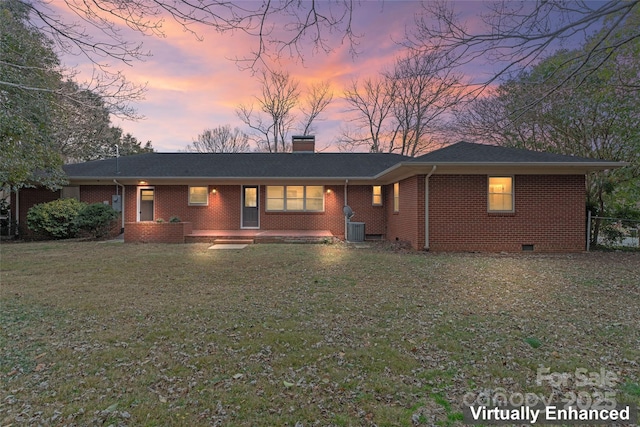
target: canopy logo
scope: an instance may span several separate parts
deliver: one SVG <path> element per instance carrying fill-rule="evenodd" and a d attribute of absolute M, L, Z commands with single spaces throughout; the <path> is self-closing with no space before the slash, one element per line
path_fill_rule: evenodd
<path fill-rule="evenodd" d="M 598 372 L 578 367 L 574 372 L 551 372 L 550 368 L 542 367 L 537 369 L 536 384 L 551 386 L 550 394 L 510 392 L 503 388 L 466 393 L 463 397 L 463 406 L 464 422 L 470 424 L 511 424 L 515 423 L 536 424 L 582 424 L 637 423 L 637 406 L 620 404 L 616 400 L 615 388 L 619 382 L 618 375 L 602 367 Z"/>

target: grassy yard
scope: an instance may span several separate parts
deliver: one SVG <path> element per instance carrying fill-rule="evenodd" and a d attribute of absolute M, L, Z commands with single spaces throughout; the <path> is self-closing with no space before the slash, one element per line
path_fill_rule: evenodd
<path fill-rule="evenodd" d="M 146 245 L 85 242 L 43 242 L 1 245 L 0 338 L 0 425 L 253 426 L 462 425 L 462 397 L 485 390 L 563 396 L 572 391 L 592 395 L 613 391 L 618 401 L 640 403 L 640 253 L 597 253 L 566 255 L 505 255 L 402 253 L 383 248 L 356 249 L 342 245 L 254 245 L 240 251 L 210 251 L 206 245 Z M 613 383 L 584 386 L 535 381 L 538 368 L 549 368 L 551 373 L 602 372 L 615 376 Z"/>

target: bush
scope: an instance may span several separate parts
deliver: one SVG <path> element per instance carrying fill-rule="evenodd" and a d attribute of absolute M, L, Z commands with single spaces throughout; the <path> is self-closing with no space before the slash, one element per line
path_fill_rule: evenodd
<path fill-rule="evenodd" d="M 181 221 L 181 219 L 177 216 L 172 216 L 171 218 L 170 216 L 169 222 L 172 223 L 180 223 Z"/>
<path fill-rule="evenodd" d="M 108 234 L 111 229 L 113 222 L 118 216 L 116 211 L 111 206 L 100 203 L 94 203 L 86 206 L 79 212 L 76 221 L 79 228 L 89 233 L 94 237 L 102 237 Z"/>
<path fill-rule="evenodd" d="M 80 211 L 87 205 L 75 199 L 60 199 L 46 203 L 38 204 L 29 209 L 27 216 L 27 225 L 29 229 L 36 233 L 55 239 L 61 239 L 75 237 L 79 229 L 78 225 L 76 220 Z"/>

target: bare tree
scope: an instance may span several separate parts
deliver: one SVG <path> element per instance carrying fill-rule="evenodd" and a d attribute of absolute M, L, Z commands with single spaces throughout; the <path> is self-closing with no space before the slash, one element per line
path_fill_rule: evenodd
<path fill-rule="evenodd" d="M 249 151 L 249 136 L 236 127 L 232 129 L 228 123 L 227 125 L 222 125 L 212 129 L 205 129 L 202 133 L 198 135 L 196 140 L 194 140 L 192 145 L 187 145 L 186 151 L 190 152 L 209 153 L 237 153 Z"/>
<path fill-rule="evenodd" d="M 114 114 L 130 118 L 138 118 L 129 103 L 142 97 L 145 88 L 128 82 L 120 71 L 114 71 L 112 60 L 129 65 L 150 55 L 140 42 L 132 42 L 122 28 L 126 27 L 141 34 L 164 37 L 163 22 L 169 18 L 200 41 L 204 37 L 196 32 L 196 27 L 213 29 L 220 33 L 240 32 L 249 35 L 256 42 L 251 50 L 231 59 L 237 61 L 242 68 L 257 69 L 259 65 L 286 56 L 303 60 L 309 45 L 316 52 L 328 52 L 333 50 L 327 34 L 342 34 L 342 43 L 348 43 L 354 55 L 357 38 L 352 29 L 352 19 L 355 6 L 352 0 L 339 0 L 330 2 L 286 0 L 259 2 L 230 2 L 226 0 L 197 1 L 183 0 L 104 0 L 88 1 L 64 0 L 53 3 L 47 0 L 14 0 L 28 10 L 30 26 L 48 37 L 54 44 L 59 54 L 67 53 L 86 57 L 94 63 L 93 76 L 81 85 L 81 89 L 90 90 L 103 98 Z M 48 91 L 47 87 L 34 86 L 21 89 L 35 91 Z M 65 9 L 73 18 L 66 18 L 59 12 L 59 8 Z M 64 70 L 69 79 L 75 77 L 75 70 Z M 0 87 L 12 83 L 0 79 Z M 20 65 L 4 62 L 5 66 L 17 67 Z"/>
<path fill-rule="evenodd" d="M 448 55 L 452 66 L 459 67 L 483 63 L 495 68 L 488 78 L 473 82 L 473 94 L 478 95 L 495 82 L 514 77 L 557 49 L 574 42 L 578 38 L 583 40 L 589 37 L 589 33 L 602 27 L 605 31 L 599 31 L 592 38 L 588 49 L 578 52 L 573 57 L 568 57 L 545 77 L 545 81 L 555 81 L 545 91 L 522 108 L 528 108 L 561 88 L 571 84 L 573 88 L 582 85 L 588 77 L 605 64 L 612 62 L 612 54 L 640 37 L 640 0 L 625 1 L 615 0 L 603 2 L 544 0 L 529 2 L 498 1 L 488 4 L 486 12 L 482 14 L 480 28 L 461 21 L 454 10 L 455 4 L 441 0 L 424 3 L 424 12 L 417 22 L 416 30 L 407 35 L 408 45 L 419 51 L 436 51 Z M 628 82 L 630 88 L 636 90 L 640 88 L 637 78 Z M 563 79 L 554 78 L 562 72 Z"/>
<path fill-rule="evenodd" d="M 352 81 L 350 85 L 344 92 L 344 98 L 349 106 L 347 112 L 353 113 L 354 117 L 351 122 L 357 130 L 353 132 L 352 128 L 343 129 L 341 142 L 351 148 L 366 147 L 372 152 L 381 152 L 386 151 L 385 141 L 393 141 L 398 128 L 393 122 L 393 103 L 395 95 L 395 88 L 394 81 L 381 76 L 377 77 L 364 79 L 360 84 L 357 80 Z"/>
<path fill-rule="evenodd" d="M 463 97 L 462 76 L 453 72 L 450 68 L 442 66 L 442 58 L 434 53 L 409 55 L 397 60 L 393 73 L 386 74 L 386 78 L 394 82 L 393 113 L 397 127 L 397 138 L 389 141 L 389 151 L 411 156 L 419 155 L 431 150 L 442 141 L 440 134 L 443 128 L 445 114 L 455 106 L 459 104 Z"/>
<path fill-rule="evenodd" d="M 254 133 L 254 139 L 259 149 L 270 152 L 287 152 L 290 148 L 286 137 L 292 128 L 295 118 L 292 111 L 297 106 L 300 95 L 299 82 L 291 78 L 288 72 L 267 71 L 263 70 L 260 75 L 260 82 L 262 86 L 262 95 L 255 97 L 259 111 L 256 111 L 254 104 L 239 106 L 236 112 L 238 116 Z"/>
<path fill-rule="evenodd" d="M 433 53 L 408 55 L 397 60 L 394 69 L 389 72 L 384 72 L 374 79 L 366 79 L 360 84 L 354 80 L 344 94 L 349 107 L 348 111 L 354 115 L 352 123 L 362 131 L 356 133 L 350 129 L 343 129 L 342 142 L 352 148 L 365 146 L 372 152 L 393 152 L 410 156 L 416 156 L 429 150 L 442 141 L 441 134 L 445 114 L 460 102 L 463 97 L 463 88 L 460 75 L 441 65 L 444 59 Z"/>
<path fill-rule="evenodd" d="M 304 120 L 301 124 L 302 135 L 309 135 L 313 133 L 313 123 L 332 101 L 333 99 L 333 91 L 332 93 L 328 80 L 312 85 L 305 98 L 304 103 L 300 108 L 304 118 Z"/>

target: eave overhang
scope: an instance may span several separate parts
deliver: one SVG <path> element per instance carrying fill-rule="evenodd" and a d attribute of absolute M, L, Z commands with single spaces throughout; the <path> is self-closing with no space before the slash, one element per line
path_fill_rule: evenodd
<path fill-rule="evenodd" d="M 587 162 L 485 162 L 421 162 L 409 161 L 399 163 L 381 172 L 374 177 L 378 182 L 386 184 L 398 181 L 416 175 L 427 175 L 436 165 L 435 175 L 491 175 L 495 174 L 514 175 L 584 175 L 590 172 L 614 169 L 630 165 L 625 162 L 609 162 L 605 161 Z"/>
<path fill-rule="evenodd" d="M 324 177 L 313 176 L 303 177 L 278 176 L 268 177 L 244 176 L 231 177 L 199 176 L 188 177 L 182 176 L 122 176 L 118 175 L 98 177 L 88 176 L 68 176 L 71 185 L 108 185 L 115 184 L 114 180 L 123 185 L 240 185 L 244 184 L 263 185 L 284 185 L 293 183 L 323 185 L 343 185 L 347 183 L 353 185 L 389 184 L 416 175 L 427 175 L 436 166 L 435 175 L 442 175 L 452 174 L 459 175 L 493 175 L 497 174 L 512 175 L 584 175 L 590 172 L 614 169 L 630 165 L 625 162 L 609 162 L 605 161 L 583 162 L 516 162 L 512 163 L 502 162 L 423 162 L 408 161 L 398 163 L 374 176 L 346 176 Z"/>
<path fill-rule="evenodd" d="M 108 185 L 115 184 L 114 180 L 123 185 L 244 185 L 288 185 L 293 183 L 297 183 L 311 185 L 343 185 L 346 183 L 356 185 L 372 185 L 379 182 L 373 177 L 253 177 L 249 176 L 243 177 L 166 177 L 140 176 L 122 176 L 100 177 L 76 176 L 69 176 L 68 178 L 71 185 Z"/>

